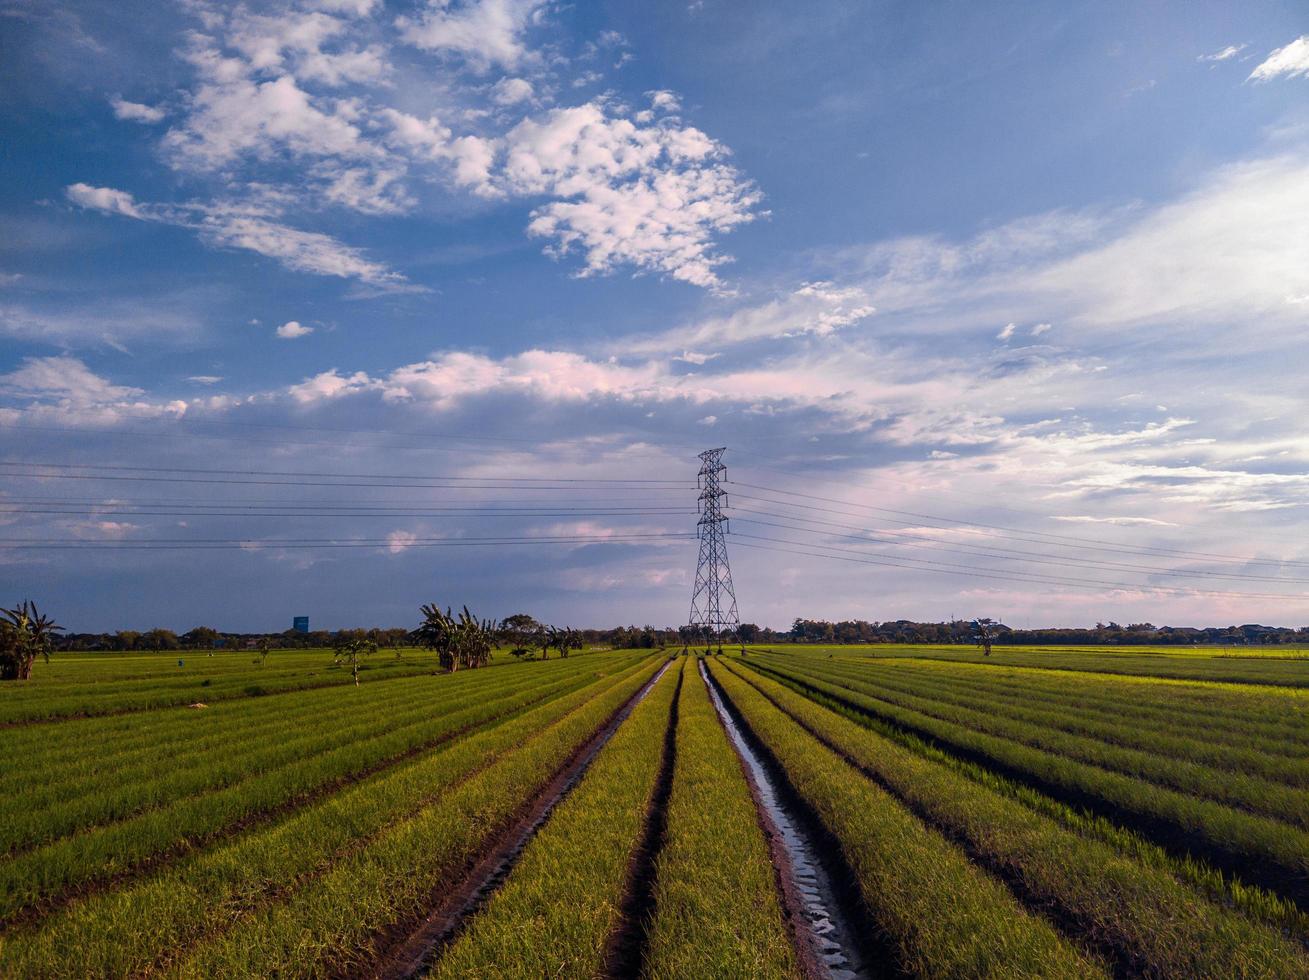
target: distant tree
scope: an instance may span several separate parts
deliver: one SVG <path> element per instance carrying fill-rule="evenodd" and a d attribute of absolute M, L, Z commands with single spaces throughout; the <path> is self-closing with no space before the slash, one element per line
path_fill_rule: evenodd
<path fill-rule="evenodd" d="M 181 645 L 177 636 L 172 630 L 161 628 L 154 628 L 142 635 L 137 646 L 143 649 L 157 651 L 177 650 Z"/>
<path fill-rule="evenodd" d="M 268 637 L 264 637 L 259 640 L 257 648 L 257 658 L 254 662 L 262 667 L 265 666 L 267 658 L 271 650 L 271 645 Z"/>
<path fill-rule="evenodd" d="M 136 649 L 141 637 L 140 632 L 129 630 L 117 631 L 114 637 L 114 649 L 124 651 L 130 651 Z"/>
<path fill-rule="evenodd" d="M 0 619 L 0 680 L 26 680 L 30 678 L 31 670 L 36 658 L 40 655 L 48 663 L 56 632 L 64 630 L 47 616 L 39 612 L 34 602 L 25 601 L 13 609 L 0 609 L 4 619 Z"/>
<path fill-rule="evenodd" d="M 996 634 L 996 623 L 990 618 L 974 619 L 971 624 L 976 645 L 984 649 L 984 655 L 989 657 L 992 651 L 992 647 Z"/>
<path fill-rule="evenodd" d="M 510 616 L 501 621 L 498 630 L 498 638 L 510 647 L 510 653 L 518 658 L 525 656 L 531 647 L 536 645 L 538 636 L 544 631 L 544 627 L 529 614 L 519 613 Z"/>
<path fill-rule="evenodd" d="M 362 658 L 376 652 L 378 648 L 375 642 L 367 638 L 347 637 L 338 641 L 334 649 L 334 664 L 349 664 L 355 687 L 359 685 L 359 674 Z"/>
<path fill-rule="evenodd" d="M 181 640 L 185 646 L 198 649 L 212 649 L 220 637 L 218 631 L 210 627 L 198 626 L 182 635 Z"/>
<path fill-rule="evenodd" d="M 760 629 L 756 624 L 750 623 L 742 623 L 738 628 L 738 637 L 743 645 L 755 642 L 759 638 Z"/>

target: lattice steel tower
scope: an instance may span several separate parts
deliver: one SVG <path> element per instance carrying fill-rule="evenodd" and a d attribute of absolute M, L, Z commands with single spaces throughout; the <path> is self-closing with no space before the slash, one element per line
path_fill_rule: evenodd
<path fill-rule="evenodd" d="M 702 464 L 698 477 L 700 517 L 698 521 L 699 555 L 691 605 L 690 626 L 706 633 L 706 640 L 720 638 L 725 630 L 738 631 L 740 622 L 725 542 L 729 519 L 721 513 L 728 494 L 719 485 L 725 480 L 726 467 L 722 460 L 726 446 L 699 453 Z"/>

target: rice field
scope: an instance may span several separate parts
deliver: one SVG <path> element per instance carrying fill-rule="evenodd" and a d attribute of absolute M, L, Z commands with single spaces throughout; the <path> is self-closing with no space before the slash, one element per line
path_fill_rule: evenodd
<path fill-rule="evenodd" d="M 831 975 L 949 977 L 1309 977 L 1309 661 L 1297 655 L 1233 657 L 1232 651 L 997 648 L 990 658 L 956 647 L 785 646 L 701 658 L 681 651 L 594 651 L 446 673 L 423 651 L 382 652 L 368 661 L 357 687 L 326 651 L 274 651 L 262 665 L 248 653 L 69 655 L 0 692 L 0 977 L 243 976 L 793 978 Z"/>

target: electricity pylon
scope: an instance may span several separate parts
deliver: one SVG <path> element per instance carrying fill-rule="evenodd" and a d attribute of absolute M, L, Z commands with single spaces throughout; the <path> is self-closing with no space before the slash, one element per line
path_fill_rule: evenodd
<path fill-rule="evenodd" d="M 729 519 L 722 514 L 722 507 L 726 505 L 727 492 L 720 487 L 725 478 L 726 467 L 722 460 L 726 446 L 699 453 L 702 464 L 698 477 L 700 516 L 698 522 L 699 554 L 692 599 L 689 625 L 695 630 L 704 634 L 706 644 L 715 639 L 721 641 L 724 631 L 738 632 L 740 623 L 725 540 Z"/>

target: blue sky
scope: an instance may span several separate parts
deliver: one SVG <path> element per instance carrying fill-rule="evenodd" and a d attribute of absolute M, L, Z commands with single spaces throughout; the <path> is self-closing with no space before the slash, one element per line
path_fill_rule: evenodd
<path fill-rule="evenodd" d="M 782 627 L 796 616 L 882 619 L 990 615 L 1014 624 L 1309 622 L 1303 334 L 1309 312 L 1309 19 L 1298 3 L 617 3 L 568 5 L 526 0 L 67 3 L 3 0 L 0 5 L 0 444 L 0 594 L 45 600 L 70 627 L 281 628 L 298 612 L 325 626 L 407 623 L 424 600 L 585 625 L 682 622 L 689 601 L 695 542 L 634 536 L 690 531 L 695 489 L 609 480 L 693 480 L 698 448 L 725 444 L 736 488 L 732 548 L 743 618 Z M 431 508 L 525 506 L 529 498 L 551 504 L 511 516 Z M 463 490 L 418 476 L 486 479 Z M 589 481 L 552 490 L 524 488 L 553 478 Z M 291 547 L 306 538 L 350 547 Z"/>

